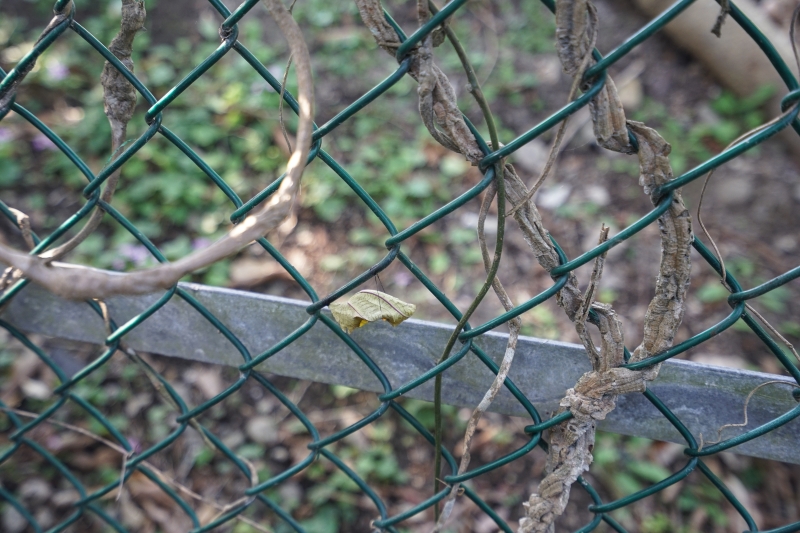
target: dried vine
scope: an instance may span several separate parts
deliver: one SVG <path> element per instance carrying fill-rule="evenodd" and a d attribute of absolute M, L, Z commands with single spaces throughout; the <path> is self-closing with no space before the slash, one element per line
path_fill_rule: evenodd
<path fill-rule="evenodd" d="M 526 517 L 520 520 L 520 533 L 553 531 L 553 522 L 565 509 L 571 486 L 591 464 L 596 422 L 603 419 L 614 407 L 618 394 L 645 391 L 647 382 L 657 377 L 660 365 L 654 365 L 638 372 L 619 367 L 624 361 L 624 340 L 620 319 L 610 306 L 592 302 L 594 290 L 602 273 L 602 255 L 597 258 L 588 293 L 573 314 L 566 308 L 589 355 L 592 371 L 581 377 L 575 387 L 568 390 L 560 405 L 560 411 L 569 410 L 574 417 L 553 429 L 550 440 L 546 476 L 526 504 Z M 691 219 L 678 191 L 674 191 L 668 209 L 658 220 L 661 236 L 661 262 L 654 296 L 645 315 L 643 340 L 632 355 L 632 362 L 641 361 L 670 347 L 684 314 L 684 305 L 691 269 L 689 254 L 692 241 Z M 639 183 L 655 205 L 660 199 L 656 195 L 659 187 L 674 178 L 668 157 L 671 147 L 656 131 L 639 122 L 627 121 L 613 82 L 607 77 L 603 90 L 589 103 L 597 144 L 614 151 L 631 154 L 634 150 L 628 132 L 637 141 L 640 170 Z M 577 73 L 590 50 L 587 45 L 596 31 L 594 9 L 588 0 L 557 0 L 556 5 L 557 39 L 559 57 L 567 74 Z M 587 320 L 594 323 L 600 331 L 602 342 L 599 351 L 584 328 Z"/>
<path fill-rule="evenodd" d="M 532 495 L 526 505 L 526 517 L 521 520 L 519 532 L 551 531 L 554 519 L 564 511 L 571 485 L 590 465 L 596 420 L 601 420 L 613 409 L 619 394 L 645 391 L 646 383 L 657 376 L 659 365 L 637 372 L 620 367 L 624 362 L 624 341 L 620 319 L 610 306 L 594 303 L 594 295 L 601 276 L 604 254 L 597 258 L 589 289 L 584 297 L 578 286 L 576 277 L 570 272 L 565 286 L 557 295 L 557 301 L 573 323 L 586 348 L 593 370 L 582 377 L 561 402 L 561 410 L 569 410 L 574 417 L 552 430 L 546 475 L 537 494 Z M 690 276 L 689 250 L 692 241 L 691 220 L 679 192 L 675 190 L 668 210 L 660 218 L 662 256 L 655 295 L 646 312 L 643 343 L 633 352 L 632 361 L 641 361 L 670 347 L 683 316 L 686 291 Z M 613 81 L 607 77 L 604 87 L 589 103 L 596 139 L 601 146 L 622 153 L 639 153 L 640 183 L 655 205 L 661 199 L 655 196 L 658 188 L 673 178 L 668 158 L 670 147 L 655 130 L 626 119 Z M 411 51 L 410 75 L 419 82 L 420 112 L 424 124 L 434 138 L 445 147 L 461 154 L 476 166 L 482 156 L 477 143 L 464 122 L 447 78 L 431 60 L 430 47 L 424 42 Z M 565 71 L 576 79 L 577 86 L 585 69 L 593 63 L 590 57 L 597 29 L 597 20 L 593 6 L 586 0 L 560 0 L 557 4 L 557 37 L 559 56 Z M 560 263 L 530 192 L 511 165 L 506 164 L 496 190 L 513 206 L 513 215 L 538 263 L 549 272 Z M 355 0 L 362 19 L 380 46 L 393 56 L 401 40 L 386 20 L 379 0 Z M 602 343 L 598 350 L 585 329 L 588 321 L 600 329 Z M 606 240 L 608 230 L 604 228 L 600 240 Z M 553 159 L 557 142 L 550 155 Z M 487 283 L 495 281 L 491 275 Z M 436 464 L 435 475 L 440 475 Z"/>
<path fill-rule="evenodd" d="M 410 54 L 411 62 L 408 75 L 418 81 L 419 112 L 424 124 L 434 139 L 447 148 L 463 155 L 476 166 L 484 154 L 465 122 L 457 105 L 455 94 L 447 77 L 433 61 L 432 49 L 434 44 L 433 35 L 428 35 Z M 454 329 L 438 362 L 442 363 L 448 358 L 462 329 L 490 288 L 494 288 L 504 305 L 512 304 L 496 277 L 502 253 L 506 197 L 502 163 L 497 163 L 494 188 L 497 192 L 498 225 L 497 229 L 495 251 L 491 264 L 485 246 L 485 239 L 481 238 L 483 255 L 488 275 L 477 295 Z M 379 45 L 393 57 L 401 42 L 399 36 L 386 20 L 380 0 L 355 0 L 362 19 Z M 515 351 L 516 335 L 511 335 L 504 362 L 492 387 L 471 418 L 470 428 L 465 437 L 465 453 L 459 471 L 464 471 L 469 463 L 468 448 L 472 433 L 483 412 L 498 393 L 508 371 Z M 442 377 L 440 373 L 435 379 L 434 389 L 435 417 L 435 434 L 434 491 L 438 493 L 440 486 L 442 428 L 441 407 Z M 470 82 L 470 89 L 480 104 L 489 126 L 494 148 L 499 147 L 493 120 L 480 91 L 480 87 L 462 49 L 460 55 Z M 427 23 L 429 6 L 427 0 L 418 0 L 420 25 Z M 445 25 L 444 32 L 459 51 L 460 45 L 451 30 Z M 491 198 L 487 196 L 482 212 L 481 233 Z M 458 490 L 457 486 L 451 488 L 447 506 L 448 512 Z M 439 522 L 439 510 L 437 505 L 436 517 Z M 448 518 L 446 511 L 441 519 Z"/>
<path fill-rule="evenodd" d="M 111 160 L 116 158 L 126 138 L 127 126 L 132 117 L 136 103 L 136 92 L 134 88 L 121 72 L 108 62 L 105 62 L 101 77 L 101 84 L 104 90 L 104 110 L 111 127 Z M 131 57 L 134 38 L 144 27 L 146 12 L 143 0 L 123 0 L 121 8 L 122 13 L 119 33 L 109 45 L 109 49 L 130 72 L 134 72 L 134 64 Z M 78 246 L 97 228 L 103 217 L 102 208 L 95 208 L 88 221 L 78 233 L 65 243 L 44 253 L 40 256 L 51 261 L 59 259 Z M 120 170 L 118 169 L 108 177 L 100 199 L 107 203 L 112 200 L 120 175 Z"/>
<path fill-rule="evenodd" d="M 464 436 L 463 445 L 464 450 L 457 472 L 458 476 L 465 473 L 471 461 L 470 449 L 477 426 L 482 417 L 501 390 L 513 362 L 522 323 L 520 317 L 516 317 L 509 322 L 509 337 L 504 355 L 495 378 L 481 401 L 470 416 Z M 455 50 L 469 79 L 469 91 L 479 105 L 487 125 L 493 149 L 500 148 L 495 122 L 472 65 L 460 41 L 447 23 L 443 25 L 445 35 Z M 485 222 L 491 205 L 497 192 L 497 182 L 491 184 L 484 197 L 479 214 L 477 232 L 483 261 L 487 276 L 491 274 L 494 261 L 490 258 L 485 236 Z M 436 453 L 435 470 L 440 473 L 441 455 L 441 374 L 437 380 L 439 394 L 434 397 L 434 409 L 437 419 L 436 432 L 438 439 L 435 443 Z M 453 509 L 456 497 L 460 494 L 460 483 L 455 483 L 451 488 L 435 527 L 434 533 L 441 530 Z M 492 288 L 506 311 L 510 311 L 515 306 L 496 274 L 491 281 Z M 439 12 L 433 2 L 429 1 L 429 7 L 434 13 Z M 498 222 L 498 228 L 504 228 L 504 223 Z M 501 174 L 496 169 L 496 175 Z"/>

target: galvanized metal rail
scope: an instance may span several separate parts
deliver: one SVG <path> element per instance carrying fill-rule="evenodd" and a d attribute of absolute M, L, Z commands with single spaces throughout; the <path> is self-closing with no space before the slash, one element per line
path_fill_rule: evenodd
<path fill-rule="evenodd" d="M 745 397 L 761 383 L 781 378 L 793 384 L 789 377 L 668 359 L 651 388 L 697 437 L 702 433 L 707 441 L 715 438 L 721 425 L 742 422 Z M 181 286 L 224 323 L 253 354 L 277 344 L 308 319 L 307 302 L 182 282 Z M 178 297 L 173 299 L 124 337 L 127 344 L 136 350 L 208 363 L 237 366 L 243 363 L 241 356 L 218 330 L 191 306 Z M 384 388 L 361 360 L 322 323 L 318 325 L 256 368 L 276 374 L 382 393 Z M 395 328 L 385 323 L 371 324 L 352 333 L 352 337 L 386 374 L 394 389 L 431 369 L 453 328 L 447 325 L 411 319 Z M 583 346 L 521 336 L 510 378 L 542 413 L 555 411 L 565 391 L 590 369 Z M 11 303 L 1 317 L 22 331 L 102 345 L 107 335 L 102 319 L 86 303 L 63 300 L 34 285 L 27 286 Z M 642 394 L 622 396 L 616 409 L 599 427 L 606 431 L 680 443 L 685 442 L 675 428 Z M 481 361 L 469 354 L 444 374 L 444 400 L 453 405 L 475 407 L 494 377 Z M 794 420 L 732 450 L 737 453 L 799 464 L 800 421 Z M 788 385 L 761 388 L 748 404 L 749 426 L 726 429 L 723 437 L 727 439 L 772 420 L 798 406 Z M 106 302 L 115 320 L 129 320 L 149 308 L 161 295 L 115 297 Z M 507 335 L 489 332 L 475 341 L 498 362 L 505 348 Z M 508 415 L 527 416 L 523 406 L 504 389 L 490 409 Z M 407 392 L 407 396 L 427 400 L 433 398 L 433 382 L 429 381 Z"/>

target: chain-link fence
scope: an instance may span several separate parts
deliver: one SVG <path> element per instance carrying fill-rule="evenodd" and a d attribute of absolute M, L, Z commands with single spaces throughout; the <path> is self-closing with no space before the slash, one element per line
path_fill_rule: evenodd
<path fill-rule="evenodd" d="M 331 462 L 373 502 L 375 518 L 369 524 L 376 530 L 398 531 L 404 522 L 447 501 L 453 487 L 460 487 L 458 494 L 473 501 L 503 531 L 514 530 L 473 488 L 462 483 L 506 465 L 547 444 L 542 438 L 544 430 L 569 426 L 575 410 L 565 409 L 546 420 L 510 378 L 501 383 L 530 417 L 527 443 L 519 450 L 462 473 L 451 450 L 442 449 L 446 473 L 437 492 L 395 514 L 362 477 L 333 451 L 334 445 L 392 412 L 408 422 L 432 447 L 438 438 L 397 401 L 402 395 L 429 382 L 466 357 L 475 357 L 494 374 L 508 372 L 479 346 L 476 339 L 552 298 L 561 298 L 574 270 L 594 260 L 599 271 L 605 252 L 656 222 L 669 225 L 666 217 L 678 200 L 675 191 L 790 126 L 800 134 L 800 84 L 767 38 L 729 1 L 720 2 L 725 13 L 745 30 L 762 49 L 787 86 L 780 117 L 739 140 L 713 158 L 673 179 L 669 173 L 647 191 L 656 206 L 650 213 L 579 257 L 570 260 L 553 239 L 558 262 L 548 268 L 555 283 L 546 291 L 480 326 L 471 327 L 451 300 L 402 250 L 405 241 L 488 190 L 487 197 L 512 198 L 497 175 L 510 179 L 502 160 L 586 105 L 594 105 L 594 122 L 603 121 L 599 100 L 608 86 L 606 70 L 688 7 L 693 0 L 681 0 L 605 56 L 581 56 L 577 79 L 584 79 L 583 94 L 516 139 L 494 151 L 467 119 L 464 132 L 447 125 L 446 108 L 430 87 L 433 125 L 428 127 L 443 145 L 470 157 L 456 137 L 471 135 L 482 152 L 474 160 L 485 177 L 467 192 L 401 231 L 381 207 L 323 147 L 325 136 L 383 94 L 408 73 L 420 80 L 420 108 L 424 118 L 425 84 L 442 82 L 424 69 L 431 38 L 447 33 L 446 18 L 458 17 L 465 0 L 453 0 L 407 37 L 386 11 L 382 22 L 369 19 L 371 2 L 360 2 L 361 13 L 380 45 L 393 51 L 399 63 L 397 71 L 322 126 L 314 128 L 309 161 L 317 160 L 335 172 L 382 223 L 388 235 L 385 257 L 337 290 L 322 298 L 275 245 L 262 236 L 257 241 L 307 293 L 307 317 L 291 334 L 257 354 L 250 351 L 222 319 L 210 312 L 189 288 L 175 284 L 146 309 L 122 325 L 101 299 L 85 302 L 107 329 L 106 350 L 88 365 L 74 373 L 65 371 L 44 348 L 6 320 L 0 324 L 57 375 L 61 383 L 53 392 L 56 399 L 32 418 L 4 403 L 4 443 L 0 463 L 14 463 L 30 452 L 65 479 L 79 495 L 64 518 L 48 531 L 67 531 L 86 515 L 94 515 L 115 531 L 127 531 L 125 520 L 108 509 L 107 500 L 123 489 L 133 475 L 144 475 L 181 509 L 197 532 L 231 525 L 248 516 L 248 510 L 260 506 L 277 516 L 274 520 L 296 531 L 306 531 L 281 502 L 267 497 L 266 492 L 323 459 Z M 89 182 L 83 190 L 87 200 L 83 207 L 44 239 L 30 233 L 25 216 L 1 202 L 0 209 L 31 243 L 31 254 L 42 254 L 93 212 L 104 212 L 122 226 L 162 264 L 167 261 L 161 251 L 108 200 L 101 187 L 144 146 L 158 135 L 171 142 L 234 204 L 230 220 L 238 224 L 279 190 L 285 175 L 245 202 L 195 150 L 169 129 L 168 107 L 227 54 L 238 54 L 282 97 L 287 107 L 299 114 L 301 105 L 239 39 L 238 23 L 260 4 L 257 0 L 247 0 L 232 13 L 218 0 L 209 1 L 223 19 L 219 31 L 222 41 L 216 51 L 158 100 L 118 57 L 120 44 L 107 48 L 79 23 L 79 8 L 70 0 L 59 0 L 54 7 L 55 16 L 36 44 L 0 82 L 0 118 L 12 112 L 25 119 L 55 144 Z M 16 94 L 25 91 L 24 78 L 48 47 L 71 32 L 86 42 L 111 65 L 112 75 L 120 74 L 150 106 L 145 116 L 148 127 L 139 138 L 125 143 L 124 135 L 114 143 L 115 158 L 97 174 L 34 113 L 14 102 Z M 405 266 L 461 324 L 453 357 L 447 352 L 437 365 L 406 383 L 391 383 L 382 368 L 322 309 L 368 281 L 396 261 Z M 329 328 L 381 384 L 380 406 L 367 416 L 330 435 L 321 435 L 310 418 L 257 367 L 309 333 L 312 329 Z M 241 355 L 238 379 L 218 395 L 196 406 L 188 405 L 177 389 L 125 343 L 126 337 L 172 299 L 182 299 Z M 246 386 L 258 386 L 281 402 L 311 437 L 307 458 L 280 472 L 261 473 L 203 425 L 202 416 Z M 176 428 L 149 449 L 140 449 L 100 410 L 76 391 L 120 350 L 135 360 L 178 413 Z M 637 382 L 644 395 L 685 439 L 686 466 L 650 487 L 607 503 L 585 479 L 577 475 L 577 481 L 594 502 L 589 508 L 595 517 L 579 531 L 592 531 L 603 522 L 618 532 L 626 529 L 609 514 L 671 486 L 690 475 L 705 476 L 739 513 L 752 532 L 758 530 L 751 515 L 730 488 L 704 463 L 703 458 L 758 438 L 794 420 L 800 413 L 800 406 L 756 428 L 705 447 L 673 411 L 644 382 Z M 193 499 L 157 472 L 148 460 L 171 445 L 193 427 L 247 479 L 249 487 L 210 517 L 199 515 Z M 706 243 L 695 235 L 690 244 L 724 280 L 731 293 L 727 300 L 733 310 L 724 320 L 689 339 L 641 357 L 619 345 L 620 367 L 635 376 L 714 337 L 741 319 L 748 325 L 795 382 L 800 384 L 800 371 L 776 338 L 781 336 L 745 307 L 748 301 L 766 294 L 800 276 L 799 266 L 753 288 L 743 289 Z M 125 455 L 124 465 L 101 486 L 88 486 L 31 434 L 41 425 L 59 424 L 68 431 L 88 431 L 59 421 L 59 411 L 76 405 L 109 437 L 104 443 Z M 585 303 L 572 309 L 574 315 L 599 326 L 605 336 L 613 326 L 613 314 L 604 307 L 592 307 L 593 298 L 578 298 Z M 0 497 L 21 515 L 33 531 L 44 530 L 17 494 L 0 484 Z M 640 152 L 649 134 L 644 126 L 631 123 L 618 151 Z M 0 305 L 5 306 L 30 283 L 9 268 Z M 583 3 L 563 2 L 577 26 L 594 12 Z M 800 521 L 771 531 L 800 531 Z M 520 211 L 522 193 L 505 211 Z M 679 292 L 687 280 L 675 282 L 671 290 Z M 551 11 L 557 11 L 553 0 L 542 0 Z M 122 2 L 129 10 L 139 3 L 135 0 Z M 591 36 L 579 46 L 593 48 Z M 493 273 L 487 280 L 483 294 L 491 288 Z M 800 400 L 800 389 L 792 388 L 791 395 Z M 613 94 L 604 105 L 614 108 Z M 491 275 L 491 258 L 484 257 Z"/>

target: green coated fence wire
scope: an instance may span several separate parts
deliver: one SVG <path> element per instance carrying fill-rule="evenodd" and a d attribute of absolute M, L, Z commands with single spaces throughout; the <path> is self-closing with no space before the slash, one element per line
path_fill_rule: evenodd
<path fill-rule="evenodd" d="M 472 131 L 485 153 L 480 163 L 484 178 L 465 193 L 400 231 L 380 204 L 325 149 L 325 137 L 400 81 L 411 69 L 410 51 L 449 17 L 458 17 L 465 1 L 452 1 L 409 38 L 386 12 L 386 19 L 398 33 L 397 70 L 326 123 L 315 128 L 309 160 L 328 166 L 381 222 L 388 234 L 385 257 L 329 295 L 319 296 L 297 268 L 265 237 L 255 241 L 298 283 L 308 298 L 308 319 L 291 334 L 258 354 L 251 351 L 231 332 L 224 320 L 211 313 L 189 292 L 177 286 L 166 291 L 149 309 L 125 323 L 118 323 L 98 301 L 85 302 L 108 326 L 105 350 L 87 366 L 71 374 L 29 336 L 1 319 L 0 326 L 55 373 L 60 383 L 52 392 L 57 399 L 41 412 L 27 417 L 0 400 L 8 446 L 0 450 L 0 465 L 21 460 L 23 447 L 60 475 L 77 495 L 68 512 L 56 525 L 42 526 L 17 494 L 0 485 L 0 500 L 17 511 L 31 531 L 69 531 L 83 516 L 91 516 L 116 532 L 130 531 L 106 503 L 135 475 L 148 478 L 180 509 L 196 533 L 249 520 L 244 512 L 256 506 L 272 514 L 284 530 L 308 532 L 284 503 L 267 497 L 267 492 L 318 462 L 329 461 L 362 492 L 374 507 L 371 528 L 398 533 L 404 522 L 443 503 L 451 485 L 473 479 L 519 459 L 539 447 L 547 449 L 542 432 L 570 418 L 569 411 L 546 419 L 510 378 L 503 384 L 530 416 L 526 443 L 517 450 L 459 475 L 456 457 L 443 446 L 441 450 L 446 472 L 439 491 L 393 515 L 379 494 L 335 452 L 331 446 L 394 411 L 433 447 L 436 437 L 397 400 L 402 394 L 429 382 L 466 356 L 477 356 L 495 376 L 499 367 L 476 343 L 480 336 L 556 296 L 571 272 L 652 225 L 669 207 L 671 193 L 789 127 L 800 135 L 800 83 L 764 34 L 730 1 L 725 2 L 731 17 L 758 45 L 786 84 L 782 119 L 688 171 L 653 193 L 660 201 L 652 211 L 596 247 L 571 260 L 553 240 L 562 263 L 552 270 L 553 286 L 482 325 L 465 324 L 452 353 L 431 370 L 407 383 L 393 385 L 372 358 L 327 315 L 320 312 L 326 306 L 397 262 L 418 279 L 457 321 L 463 316 L 452 301 L 406 254 L 402 243 L 489 189 L 503 159 L 587 105 L 606 83 L 605 72 L 694 2 L 680 0 L 605 56 L 595 55 L 596 62 L 583 74 L 588 83 L 583 94 L 517 138 L 493 151 L 470 123 Z M 246 0 L 233 13 L 219 0 L 208 1 L 221 18 L 219 47 L 166 94 L 158 99 L 111 51 L 78 22 L 80 9 L 69 0 L 59 0 L 54 7 L 55 15 L 40 39 L 9 73 L 0 71 L 0 122 L 13 112 L 46 136 L 84 178 L 85 204 L 47 236 L 32 235 L 33 254 L 44 252 L 96 208 L 104 210 L 161 264 L 168 259 L 125 215 L 100 196 L 108 178 L 158 135 L 173 145 L 216 185 L 232 205 L 230 220 L 237 224 L 278 189 L 284 175 L 248 200 L 240 197 L 199 153 L 170 129 L 166 112 L 176 99 L 227 54 L 237 54 L 280 95 L 288 108 L 298 114 L 298 101 L 240 40 L 238 23 L 257 7 L 258 0 Z M 177 411 L 174 428 L 152 447 L 140 450 L 107 416 L 75 391 L 124 347 L 124 338 L 173 298 L 182 299 L 221 333 L 240 355 L 239 378 L 219 394 L 196 406 L 188 405 L 170 381 L 140 360 L 164 397 Z M 96 174 L 69 145 L 31 111 L 15 102 L 15 95 L 26 91 L 24 77 L 42 53 L 68 35 L 82 40 L 126 78 L 149 107 L 145 115 L 146 128 Z M 256 367 L 316 327 L 331 329 L 382 385 L 379 408 L 340 431 L 324 436 L 301 408 Z M 284 406 L 309 435 L 308 454 L 281 472 L 258 472 L 203 424 L 202 416 L 248 385 L 256 384 Z M 605 501 L 585 478 L 577 480 L 591 501 L 592 520 L 577 531 L 592 531 L 604 524 L 615 532 L 626 530 L 610 513 L 663 490 L 689 476 L 704 476 L 741 516 L 750 531 L 758 531 L 753 517 L 731 488 L 707 466 L 703 458 L 764 435 L 800 416 L 800 407 L 736 437 L 703 447 L 676 415 L 650 389 L 642 394 L 685 439 L 686 465 L 651 486 L 613 501 Z M 170 446 L 192 427 L 250 482 L 238 500 L 224 506 L 211 518 L 200 516 L 185 493 L 160 475 L 148 460 Z M 30 436 L 33 429 L 51 423 L 65 425 L 57 415 L 68 404 L 79 406 L 92 425 L 103 427 L 109 444 L 124 457 L 124 466 L 100 486 L 86 486 L 65 463 Z M 800 385 L 800 371 L 768 329 L 747 312 L 745 302 L 769 293 L 800 276 L 800 265 L 755 287 L 744 288 L 701 239 L 695 238 L 693 246 L 706 263 L 725 279 L 732 292 L 728 299 L 732 312 L 720 322 L 648 360 L 624 365 L 634 371 L 672 358 L 724 331 L 742 319 L 796 383 Z M 463 493 L 504 533 L 514 528 L 471 487 L 463 485 Z M 2 308 L 29 282 L 14 279 L 0 298 Z M 24 224 L 12 208 L 0 201 L 0 212 L 21 230 Z M 800 521 L 770 530 L 774 533 L 800 531 Z M 554 0 L 541 0 L 553 12 Z"/>

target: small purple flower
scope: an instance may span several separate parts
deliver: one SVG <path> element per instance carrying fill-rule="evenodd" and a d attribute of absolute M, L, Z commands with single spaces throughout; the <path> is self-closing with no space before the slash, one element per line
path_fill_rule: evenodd
<path fill-rule="evenodd" d="M 408 272 L 404 270 L 398 270 L 394 275 L 394 283 L 400 287 L 404 288 L 410 285 L 414 281 L 414 277 Z"/>
<path fill-rule="evenodd" d="M 210 239 L 204 237 L 200 237 L 193 240 L 191 244 L 192 250 L 195 250 L 207 248 L 211 243 Z"/>
<path fill-rule="evenodd" d="M 60 435 L 56 434 L 51 434 L 53 435 L 48 436 L 45 442 L 47 448 L 52 451 L 58 451 L 62 448 L 63 444 L 63 439 Z"/>
<path fill-rule="evenodd" d="M 55 144 L 47 137 L 43 133 L 38 133 L 31 141 L 32 146 L 36 151 L 51 150 L 56 150 L 57 148 Z"/>
<path fill-rule="evenodd" d="M 151 255 L 144 245 L 126 243 L 119 246 L 118 251 L 120 257 L 130 261 L 137 266 L 143 265 Z"/>
<path fill-rule="evenodd" d="M 0 144 L 10 142 L 15 138 L 14 134 L 10 128 L 0 128 Z"/>
<path fill-rule="evenodd" d="M 130 444 L 132 451 L 136 454 L 140 453 L 142 450 L 142 443 L 137 438 L 133 437 L 127 437 L 128 443 Z"/>
<path fill-rule="evenodd" d="M 68 67 L 62 63 L 58 61 L 52 61 L 46 66 L 47 73 L 49 77 L 52 81 L 59 81 L 64 79 L 68 76 L 70 71 Z"/>

